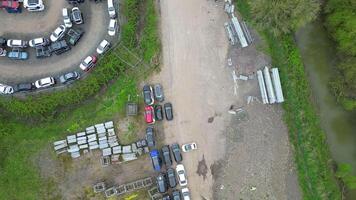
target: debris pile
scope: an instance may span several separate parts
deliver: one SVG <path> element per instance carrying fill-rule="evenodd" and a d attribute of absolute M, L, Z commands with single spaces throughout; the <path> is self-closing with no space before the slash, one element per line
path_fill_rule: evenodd
<path fill-rule="evenodd" d="M 66 152 L 70 154 L 72 158 L 76 158 L 80 157 L 82 152 L 84 154 L 97 149 L 100 149 L 102 153 L 101 161 L 103 166 L 106 166 L 110 164 L 116 164 L 137 159 L 137 155 L 141 155 L 149 152 L 147 141 L 143 139 L 129 145 L 123 146 L 119 143 L 118 138 L 115 132 L 113 120 L 108 122 L 97 124 L 93 126 L 87 127 L 84 132 L 79 132 L 79 133 L 67 136 L 66 139 L 54 142 L 54 149 L 58 155 Z"/>

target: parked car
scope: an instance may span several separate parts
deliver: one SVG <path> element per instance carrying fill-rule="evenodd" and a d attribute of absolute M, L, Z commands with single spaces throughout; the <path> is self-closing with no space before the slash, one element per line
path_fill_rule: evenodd
<path fill-rule="evenodd" d="M 143 93 L 144 101 L 146 105 L 153 105 L 154 103 L 153 90 L 151 86 L 146 84 L 147 85 L 144 85 L 143 89 Z"/>
<path fill-rule="evenodd" d="M 93 67 L 94 67 L 97 61 L 97 57 L 93 55 L 91 56 L 89 56 L 84 59 L 81 63 L 79 67 L 84 71 L 88 71 Z"/>
<path fill-rule="evenodd" d="M 14 88 L 15 91 L 20 92 L 28 91 L 32 91 L 35 87 L 33 83 L 19 83 L 21 84 L 17 84 Z"/>
<path fill-rule="evenodd" d="M 74 71 L 73 72 L 69 72 L 64 74 L 59 77 L 60 82 L 63 84 L 67 84 L 72 82 L 80 78 L 80 74 L 78 72 Z"/>
<path fill-rule="evenodd" d="M 168 195 L 170 194 L 165 194 L 162 198 L 162 200 L 171 200 L 170 196 Z"/>
<path fill-rule="evenodd" d="M 29 45 L 30 47 L 34 47 L 45 46 L 49 44 L 49 40 L 45 38 L 37 38 L 33 39 L 29 41 Z"/>
<path fill-rule="evenodd" d="M 169 185 L 171 188 L 175 188 L 177 184 L 175 170 L 173 168 L 169 168 L 167 171 L 167 176 Z"/>
<path fill-rule="evenodd" d="M 52 55 L 51 52 L 48 47 L 40 46 L 38 47 L 36 47 L 36 58 L 41 58 L 50 57 Z"/>
<path fill-rule="evenodd" d="M 57 55 L 59 55 L 65 52 L 70 50 L 71 48 L 67 43 L 65 40 L 59 40 L 61 41 L 53 42 L 49 47 L 49 49 L 48 47 L 50 53 L 54 52 Z"/>
<path fill-rule="evenodd" d="M 152 163 L 154 170 L 159 172 L 161 170 L 162 162 L 159 151 L 155 149 L 154 149 L 150 151 L 150 155 L 152 162 Z"/>
<path fill-rule="evenodd" d="M 162 121 L 163 119 L 163 110 L 161 105 L 156 105 L 154 106 L 155 112 L 155 119 L 158 121 Z"/>
<path fill-rule="evenodd" d="M 109 25 L 108 28 L 108 34 L 111 36 L 115 36 L 118 26 L 117 28 L 117 20 L 115 19 L 110 19 Z"/>
<path fill-rule="evenodd" d="M 72 4 L 76 5 L 80 3 L 84 3 L 85 0 L 68 0 L 66 1 L 70 4 Z"/>
<path fill-rule="evenodd" d="M 12 94 L 14 91 L 13 87 L 3 84 L 0 84 L 0 94 Z"/>
<path fill-rule="evenodd" d="M 161 149 L 164 161 L 167 167 L 170 167 L 172 165 L 172 161 L 170 151 L 170 149 L 168 145 L 166 145 L 161 148 L 163 149 Z"/>
<path fill-rule="evenodd" d="M 16 39 L 10 39 L 8 40 L 7 41 L 7 46 L 10 47 L 26 48 L 27 46 L 27 41 L 20 40 Z"/>
<path fill-rule="evenodd" d="M 112 18 L 116 18 L 116 12 L 114 4 L 114 0 L 108 0 L 108 9 L 109 17 Z"/>
<path fill-rule="evenodd" d="M 97 48 L 96 51 L 98 54 L 102 54 L 107 51 L 110 47 L 110 43 L 106 40 L 105 39 L 102 41 L 101 42 Z"/>
<path fill-rule="evenodd" d="M 24 7 L 27 8 L 28 11 L 41 11 L 45 9 L 43 8 L 45 8 L 42 0 L 24 0 L 23 3 Z"/>
<path fill-rule="evenodd" d="M 182 160 L 181 150 L 179 144 L 175 143 L 171 145 L 171 147 L 175 161 L 178 163 L 180 163 Z"/>
<path fill-rule="evenodd" d="M 84 33 L 85 32 L 81 29 L 69 29 L 69 32 L 68 30 L 67 34 L 69 38 L 69 43 L 73 46 L 77 45 L 76 44 L 82 36 Z"/>
<path fill-rule="evenodd" d="M 71 28 L 72 27 L 72 23 L 71 19 L 70 14 L 67 8 L 63 8 L 62 11 L 63 20 L 64 24 L 67 28 Z"/>
<path fill-rule="evenodd" d="M 197 144 L 195 142 L 191 142 L 193 143 L 190 143 L 182 145 L 182 151 L 185 152 L 189 152 L 197 149 Z"/>
<path fill-rule="evenodd" d="M 173 120 L 173 113 L 172 104 L 170 103 L 165 103 L 164 105 L 165 115 L 167 120 L 169 121 Z"/>
<path fill-rule="evenodd" d="M 50 87 L 54 85 L 55 85 L 55 81 L 53 77 L 47 77 L 36 81 L 35 83 L 35 87 L 38 88 L 45 88 Z"/>
<path fill-rule="evenodd" d="M 4 47 L 6 44 L 6 40 L 7 42 L 6 38 L 2 37 L 0 37 L 0 47 Z"/>
<path fill-rule="evenodd" d="M 186 186 L 187 184 L 186 174 L 184 166 L 182 164 L 178 164 L 176 167 L 176 171 L 178 176 L 178 179 L 180 186 Z"/>
<path fill-rule="evenodd" d="M 153 127 L 147 127 L 146 130 L 146 136 L 147 144 L 150 148 L 151 147 L 155 146 L 155 140 L 154 131 Z"/>
<path fill-rule="evenodd" d="M 8 53 L 8 58 L 18 60 L 27 60 L 28 58 L 28 53 L 24 51 L 20 51 L 19 49 L 14 49 Z"/>
<path fill-rule="evenodd" d="M 182 188 L 181 191 L 183 198 L 183 200 L 190 200 L 190 192 L 188 188 L 186 187 L 184 188 Z"/>
<path fill-rule="evenodd" d="M 160 102 L 163 102 L 164 100 L 163 88 L 162 88 L 161 84 L 155 84 L 154 87 L 154 95 L 156 100 Z"/>
<path fill-rule="evenodd" d="M 173 190 L 172 194 L 173 200 L 181 200 L 181 194 L 179 190 Z"/>
<path fill-rule="evenodd" d="M 60 26 L 56 28 L 54 32 L 51 34 L 50 39 L 53 42 L 55 42 L 63 37 L 66 31 L 66 29 L 65 25 L 60 25 Z"/>
<path fill-rule="evenodd" d="M 161 193 L 165 193 L 167 190 L 167 186 L 165 174 L 161 173 L 156 177 L 157 183 L 157 187 L 159 192 Z"/>
<path fill-rule="evenodd" d="M 155 123 L 154 114 L 154 110 L 152 106 L 146 106 L 145 108 L 145 112 L 144 114 L 146 123 L 149 124 L 153 124 Z"/>
<path fill-rule="evenodd" d="M 72 10 L 72 17 L 73 21 L 77 24 L 83 24 L 84 22 L 83 20 L 82 13 L 78 7 L 73 7 Z"/>

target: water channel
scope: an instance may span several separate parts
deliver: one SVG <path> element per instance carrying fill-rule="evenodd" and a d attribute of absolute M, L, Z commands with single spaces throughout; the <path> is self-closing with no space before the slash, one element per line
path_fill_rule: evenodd
<path fill-rule="evenodd" d="M 318 20 L 309 24 L 297 32 L 296 37 L 297 43 L 301 54 L 311 87 L 312 94 L 314 102 L 317 107 L 320 117 L 321 126 L 326 133 L 329 146 L 333 159 L 338 163 L 347 163 L 352 166 L 354 174 L 356 174 L 356 112 L 351 113 L 346 111 L 336 103 L 334 96 L 330 92 L 328 88 L 328 83 L 334 76 L 335 70 L 333 66 L 337 63 L 334 44 L 328 36 L 326 31 L 322 25 L 322 21 Z M 356 191 L 350 191 L 347 199 L 356 199 Z"/>

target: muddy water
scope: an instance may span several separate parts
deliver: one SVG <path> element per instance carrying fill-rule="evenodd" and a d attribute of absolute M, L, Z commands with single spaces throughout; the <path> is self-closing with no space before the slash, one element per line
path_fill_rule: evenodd
<path fill-rule="evenodd" d="M 348 163 L 352 165 L 354 173 L 356 174 L 356 113 L 345 112 L 336 102 L 334 98 L 328 89 L 329 80 L 333 78 L 334 70 L 333 66 L 337 63 L 335 55 L 334 43 L 327 36 L 326 31 L 323 27 L 321 21 L 317 21 L 308 25 L 297 32 L 296 37 L 297 42 L 308 76 L 311 86 L 313 97 L 319 111 L 321 121 L 321 125 L 327 135 L 327 139 L 332 156 L 335 161 L 339 163 Z M 348 199 L 356 199 L 356 192 L 353 191 L 351 195 Z"/>

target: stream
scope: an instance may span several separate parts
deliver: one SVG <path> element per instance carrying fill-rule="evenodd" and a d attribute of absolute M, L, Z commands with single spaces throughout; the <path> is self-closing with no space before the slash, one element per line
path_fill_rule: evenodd
<path fill-rule="evenodd" d="M 356 112 L 353 113 L 345 111 L 340 105 L 338 105 L 335 98 L 329 90 L 328 85 L 330 79 L 332 79 L 335 72 L 334 66 L 337 62 L 335 54 L 335 45 L 333 42 L 328 36 L 326 31 L 322 25 L 322 21 L 320 19 L 305 26 L 296 33 L 296 39 L 310 84 L 314 102 L 319 112 L 321 126 L 327 136 L 327 140 L 332 157 L 337 163 L 347 163 L 351 165 L 353 169 L 353 173 L 356 174 Z M 356 191 L 350 191 L 347 195 L 347 199 L 356 199 Z"/>

